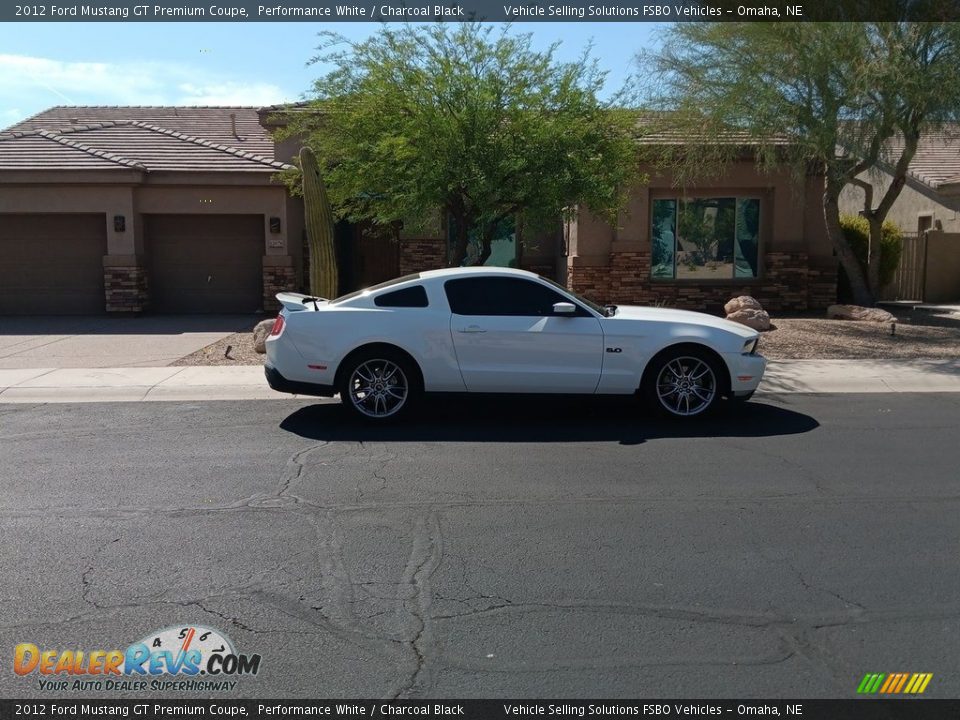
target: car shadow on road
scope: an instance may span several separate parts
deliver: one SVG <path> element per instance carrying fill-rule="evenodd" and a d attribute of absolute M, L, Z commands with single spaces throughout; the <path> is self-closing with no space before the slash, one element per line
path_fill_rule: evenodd
<path fill-rule="evenodd" d="M 616 399 L 537 397 L 484 398 L 453 396 L 427 399 L 415 415 L 384 425 L 371 424 L 355 418 L 337 403 L 316 404 L 300 408 L 281 421 L 280 429 L 308 439 L 329 441 L 541 443 L 607 441 L 631 445 L 662 438 L 765 437 L 805 433 L 819 427 L 819 423 L 808 415 L 761 401 L 733 404 L 712 416 L 684 422 L 660 417 L 632 400 Z"/>

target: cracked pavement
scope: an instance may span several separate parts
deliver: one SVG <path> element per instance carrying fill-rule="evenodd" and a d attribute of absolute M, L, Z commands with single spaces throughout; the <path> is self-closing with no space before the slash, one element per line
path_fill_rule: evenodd
<path fill-rule="evenodd" d="M 233 697 L 431 698 L 436 697 L 851 697 L 864 672 L 932 672 L 931 698 L 960 695 L 955 640 L 960 630 L 960 521 L 958 489 L 960 394 L 773 395 L 691 428 L 655 420 L 625 402 L 478 400 L 432 402 L 425 416 L 387 429 L 363 426 L 329 403 L 217 402 L 6 406 L 0 414 L 0 601 L 1 695 L 42 698 L 35 676 L 16 678 L 9 655 L 17 642 L 62 649 L 121 649 L 157 628 L 198 622 L 224 631 L 241 652 L 262 654 L 261 673 L 240 679 Z"/>

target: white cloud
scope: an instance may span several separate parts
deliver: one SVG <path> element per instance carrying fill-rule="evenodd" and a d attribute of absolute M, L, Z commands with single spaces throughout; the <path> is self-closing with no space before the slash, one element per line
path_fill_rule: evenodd
<path fill-rule="evenodd" d="M 282 102 L 288 99 L 279 87 L 265 83 L 241 83 L 233 81 L 206 84 L 184 83 L 177 87 L 181 93 L 175 104 L 192 105 L 270 105 Z"/>
<path fill-rule="evenodd" d="M 10 120 L 13 109 L 0 109 L 0 115 L 6 125 L 53 105 L 163 105 L 168 104 L 213 105 L 264 105 L 282 102 L 291 98 L 278 85 L 261 82 L 247 83 L 181 63 L 147 62 L 85 62 L 63 61 L 22 55 L 0 54 L 0 108 L 15 106 L 25 112 Z"/>

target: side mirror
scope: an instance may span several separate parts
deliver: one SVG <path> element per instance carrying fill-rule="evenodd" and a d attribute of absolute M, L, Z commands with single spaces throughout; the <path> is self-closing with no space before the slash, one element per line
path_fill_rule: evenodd
<path fill-rule="evenodd" d="M 557 315 L 570 315 L 576 313 L 576 307 L 573 303 L 567 302 L 558 302 L 553 305 L 553 312 Z"/>

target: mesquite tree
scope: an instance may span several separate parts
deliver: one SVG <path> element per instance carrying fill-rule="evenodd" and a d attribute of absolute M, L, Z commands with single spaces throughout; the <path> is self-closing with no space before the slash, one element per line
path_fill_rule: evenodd
<path fill-rule="evenodd" d="M 823 177 L 822 205 L 827 234 L 848 277 L 855 303 L 873 305 L 880 290 L 882 224 L 905 184 L 908 170 L 923 133 L 942 128 L 960 115 L 960 23 L 902 22 L 786 23 L 676 23 L 668 32 L 661 50 L 638 56 L 642 71 L 659 80 L 648 97 L 652 107 L 670 112 L 659 117 L 688 138 L 682 152 L 671 146 L 672 159 L 681 175 L 698 173 L 734 157 L 746 145 L 752 146 L 762 164 L 792 163 L 799 172 L 815 171 Z M 839 196 L 850 185 L 863 189 L 863 216 L 869 221 L 870 237 L 867 267 L 862 269 L 840 227 Z M 875 182 L 879 168 L 893 177 L 886 188 Z"/>
<path fill-rule="evenodd" d="M 369 39 L 355 43 L 327 31 L 316 61 L 332 65 L 329 72 L 314 83 L 311 107 L 297 113 L 285 132 L 303 135 L 320 160 L 332 201 L 339 215 L 351 220 L 389 224 L 401 220 L 411 230 L 436 218 L 438 210 L 452 219 L 456 234 L 451 265 L 463 264 L 470 235 L 480 239 L 480 264 L 489 257 L 491 240 L 506 218 L 517 217 L 530 229 L 554 223 L 583 206 L 600 215 L 615 217 L 637 175 L 637 160 L 628 115 L 597 99 L 605 78 L 586 51 L 579 62 L 561 63 L 554 58 L 556 46 L 540 51 L 533 49 L 531 38 L 488 23 L 439 24 L 386 26 Z"/>

